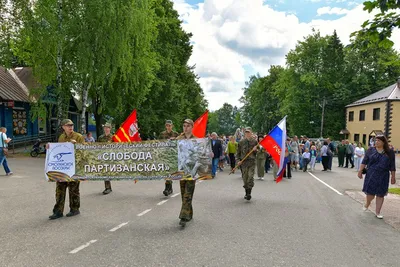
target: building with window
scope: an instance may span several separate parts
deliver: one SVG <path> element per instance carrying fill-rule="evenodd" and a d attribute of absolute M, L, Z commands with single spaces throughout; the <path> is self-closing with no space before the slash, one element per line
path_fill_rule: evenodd
<path fill-rule="evenodd" d="M 400 76 L 397 82 L 375 93 L 354 102 L 346 107 L 346 128 L 339 133 L 344 134 L 344 138 L 348 139 L 352 142 L 361 142 L 368 146 L 370 138 L 379 135 L 385 135 L 389 141 L 396 149 L 400 149 Z"/>

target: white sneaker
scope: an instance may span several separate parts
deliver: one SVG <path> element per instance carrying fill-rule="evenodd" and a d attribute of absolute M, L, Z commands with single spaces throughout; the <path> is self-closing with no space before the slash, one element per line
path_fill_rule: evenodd
<path fill-rule="evenodd" d="M 379 214 L 378 214 L 375 216 L 379 219 L 383 219 L 383 215 Z"/>
<path fill-rule="evenodd" d="M 261 176 L 260 180 L 264 180 L 263 176 L 262 178 Z"/>
<path fill-rule="evenodd" d="M 368 211 L 368 210 L 367 206 L 366 208 L 364 204 L 363 207 L 363 211 Z"/>

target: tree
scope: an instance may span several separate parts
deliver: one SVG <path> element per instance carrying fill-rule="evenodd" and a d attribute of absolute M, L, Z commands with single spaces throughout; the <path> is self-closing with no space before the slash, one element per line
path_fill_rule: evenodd
<path fill-rule="evenodd" d="M 400 14 L 398 11 L 400 8 L 400 0 L 377 0 L 373 1 L 364 1 L 364 9 L 370 13 L 375 10 L 379 10 L 381 12 L 375 15 L 372 21 L 368 20 L 363 23 L 362 27 L 363 29 L 359 31 L 352 34 L 353 36 L 358 35 L 365 37 L 368 43 L 378 43 L 380 47 L 389 48 L 393 46 L 393 42 L 388 39 L 391 35 L 394 28 L 400 28 Z"/>

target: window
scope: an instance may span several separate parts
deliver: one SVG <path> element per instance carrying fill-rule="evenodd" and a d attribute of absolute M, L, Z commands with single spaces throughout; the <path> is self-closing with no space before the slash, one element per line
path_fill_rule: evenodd
<path fill-rule="evenodd" d="M 360 110 L 359 115 L 359 121 L 365 121 L 365 110 Z"/>
<path fill-rule="evenodd" d="M 354 134 L 354 142 L 357 143 L 359 142 L 360 135 L 358 134 Z"/>
<path fill-rule="evenodd" d="M 373 110 L 373 120 L 380 120 L 380 108 L 376 108 L 374 109 Z"/>
<path fill-rule="evenodd" d="M 366 134 L 363 134 L 363 140 L 362 142 L 365 146 L 366 144 L 366 140 L 367 142 L 366 138 Z"/>
<path fill-rule="evenodd" d="M 351 111 L 350 110 L 349 115 L 348 121 L 354 121 L 354 111 Z"/>

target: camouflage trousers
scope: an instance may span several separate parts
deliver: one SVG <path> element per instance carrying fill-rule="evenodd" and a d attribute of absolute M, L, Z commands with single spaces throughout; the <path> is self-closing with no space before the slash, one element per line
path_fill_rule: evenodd
<path fill-rule="evenodd" d="M 111 181 L 104 181 L 105 187 L 105 189 L 111 189 Z"/>
<path fill-rule="evenodd" d="M 254 178 L 255 168 L 255 164 L 248 164 L 250 165 L 241 166 L 242 168 L 242 177 L 244 185 L 243 187 L 246 189 L 250 189 L 253 188 L 254 184 Z"/>
<path fill-rule="evenodd" d="M 56 203 L 53 209 L 53 213 L 63 213 L 64 209 L 66 193 L 67 186 L 69 189 L 69 202 L 70 210 L 79 210 L 80 206 L 80 197 L 79 188 L 80 182 L 78 181 L 76 182 L 57 182 L 56 185 Z"/>
<path fill-rule="evenodd" d="M 165 182 L 166 186 L 167 185 L 171 184 L 172 186 L 173 181 L 168 179 L 166 179 Z"/>
<path fill-rule="evenodd" d="M 181 194 L 182 202 L 182 206 L 181 211 L 179 217 L 181 219 L 187 220 L 191 220 L 193 216 L 193 212 L 192 201 L 195 188 L 196 181 L 192 180 L 181 180 L 180 183 Z"/>

